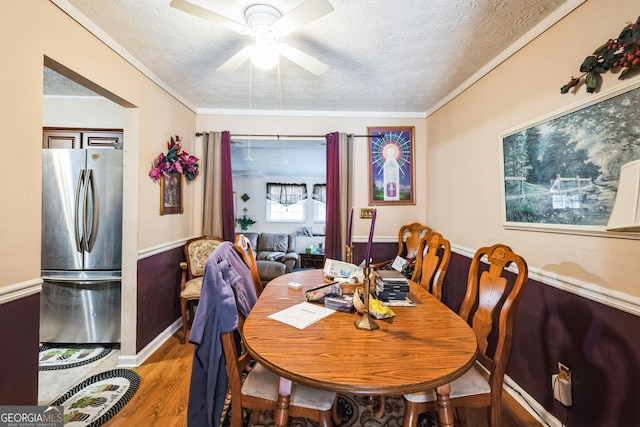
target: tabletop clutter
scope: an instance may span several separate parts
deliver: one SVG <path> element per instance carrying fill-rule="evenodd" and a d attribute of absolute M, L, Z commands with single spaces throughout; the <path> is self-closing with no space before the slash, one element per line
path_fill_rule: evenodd
<path fill-rule="evenodd" d="M 364 280 L 363 267 L 337 260 L 327 259 L 323 270 L 326 283 L 308 290 L 305 293 L 306 300 L 313 303 L 322 304 L 327 308 L 337 311 L 351 313 L 355 311 L 364 312 L 363 294 Z M 412 306 L 416 304 L 408 298 L 410 287 L 408 279 L 401 273 L 395 270 L 378 270 L 373 273 L 370 282 L 369 312 L 375 319 L 383 319 L 395 316 L 391 306 Z"/>

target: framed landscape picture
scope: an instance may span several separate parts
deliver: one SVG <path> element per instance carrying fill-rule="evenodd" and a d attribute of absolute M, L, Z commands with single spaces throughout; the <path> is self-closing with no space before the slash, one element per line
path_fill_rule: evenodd
<path fill-rule="evenodd" d="M 563 111 L 553 114 L 501 135 L 500 142 L 500 158 L 502 185 L 502 217 L 505 228 L 525 229 L 583 234 L 605 234 L 615 238 L 618 233 L 607 232 L 606 228 L 616 195 L 621 165 L 640 158 L 640 84 L 636 83 L 632 86 L 605 93 L 595 98 L 591 98 Z M 634 238 L 627 233 L 624 237 Z"/>
<path fill-rule="evenodd" d="M 414 127 L 368 127 L 369 142 L 369 205 L 400 205 L 415 204 L 414 195 Z"/>

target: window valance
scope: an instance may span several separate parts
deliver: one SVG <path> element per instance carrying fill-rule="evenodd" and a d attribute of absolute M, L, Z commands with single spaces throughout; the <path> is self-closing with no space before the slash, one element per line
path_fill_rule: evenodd
<path fill-rule="evenodd" d="M 267 199 L 285 206 L 293 205 L 303 200 L 307 199 L 307 184 L 272 183 L 266 183 L 266 197 Z"/>

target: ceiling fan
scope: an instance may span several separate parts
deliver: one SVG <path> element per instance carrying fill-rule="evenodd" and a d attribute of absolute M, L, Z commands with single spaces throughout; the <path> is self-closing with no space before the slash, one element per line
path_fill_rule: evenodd
<path fill-rule="evenodd" d="M 248 60 L 260 68 L 269 69 L 277 65 L 280 56 L 288 59 L 316 75 L 320 75 L 328 70 L 328 66 L 320 61 L 305 53 L 284 43 L 276 43 L 279 37 L 286 35 L 319 18 L 333 11 L 333 7 L 328 0 L 305 0 L 283 16 L 277 8 L 264 4 L 257 4 L 249 6 L 245 11 L 246 24 L 240 23 L 207 9 L 184 0 L 172 0 L 170 6 L 220 25 L 224 26 L 241 34 L 251 36 L 256 43 L 243 48 L 218 68 L 217 72 L 226 73 L 233 72 Z"/>

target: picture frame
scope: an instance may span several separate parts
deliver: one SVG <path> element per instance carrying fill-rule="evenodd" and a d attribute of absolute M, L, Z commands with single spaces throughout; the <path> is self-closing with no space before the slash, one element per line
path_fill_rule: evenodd
<path fill-rule="evenodd" d="M 160 215 L 173 214 L 183 214 L 182 181 L 182 174 L 177 172 L 172 172 L 167 175 L 162 174 L 160 178 Z"/>
<path fill-rule="evenodd" d="M 501 182 L 502 223 L 504 228 L 637 239 L 638 234 L 605 231 L 615 201 L 621 165 L 640 158 L 640 89 L 640 80 L 580 101 L 568 107 L 544 116 L 501 134 L 499 147 Z"/>
<path fill-rule="evenodd" d="M 386 126 L 384 127 L 368 127 L 367 132 L 369 139 L 368 151 L 369 155 L 369 205 L 415 205 L 414 160 L 414 126 Z"/>

